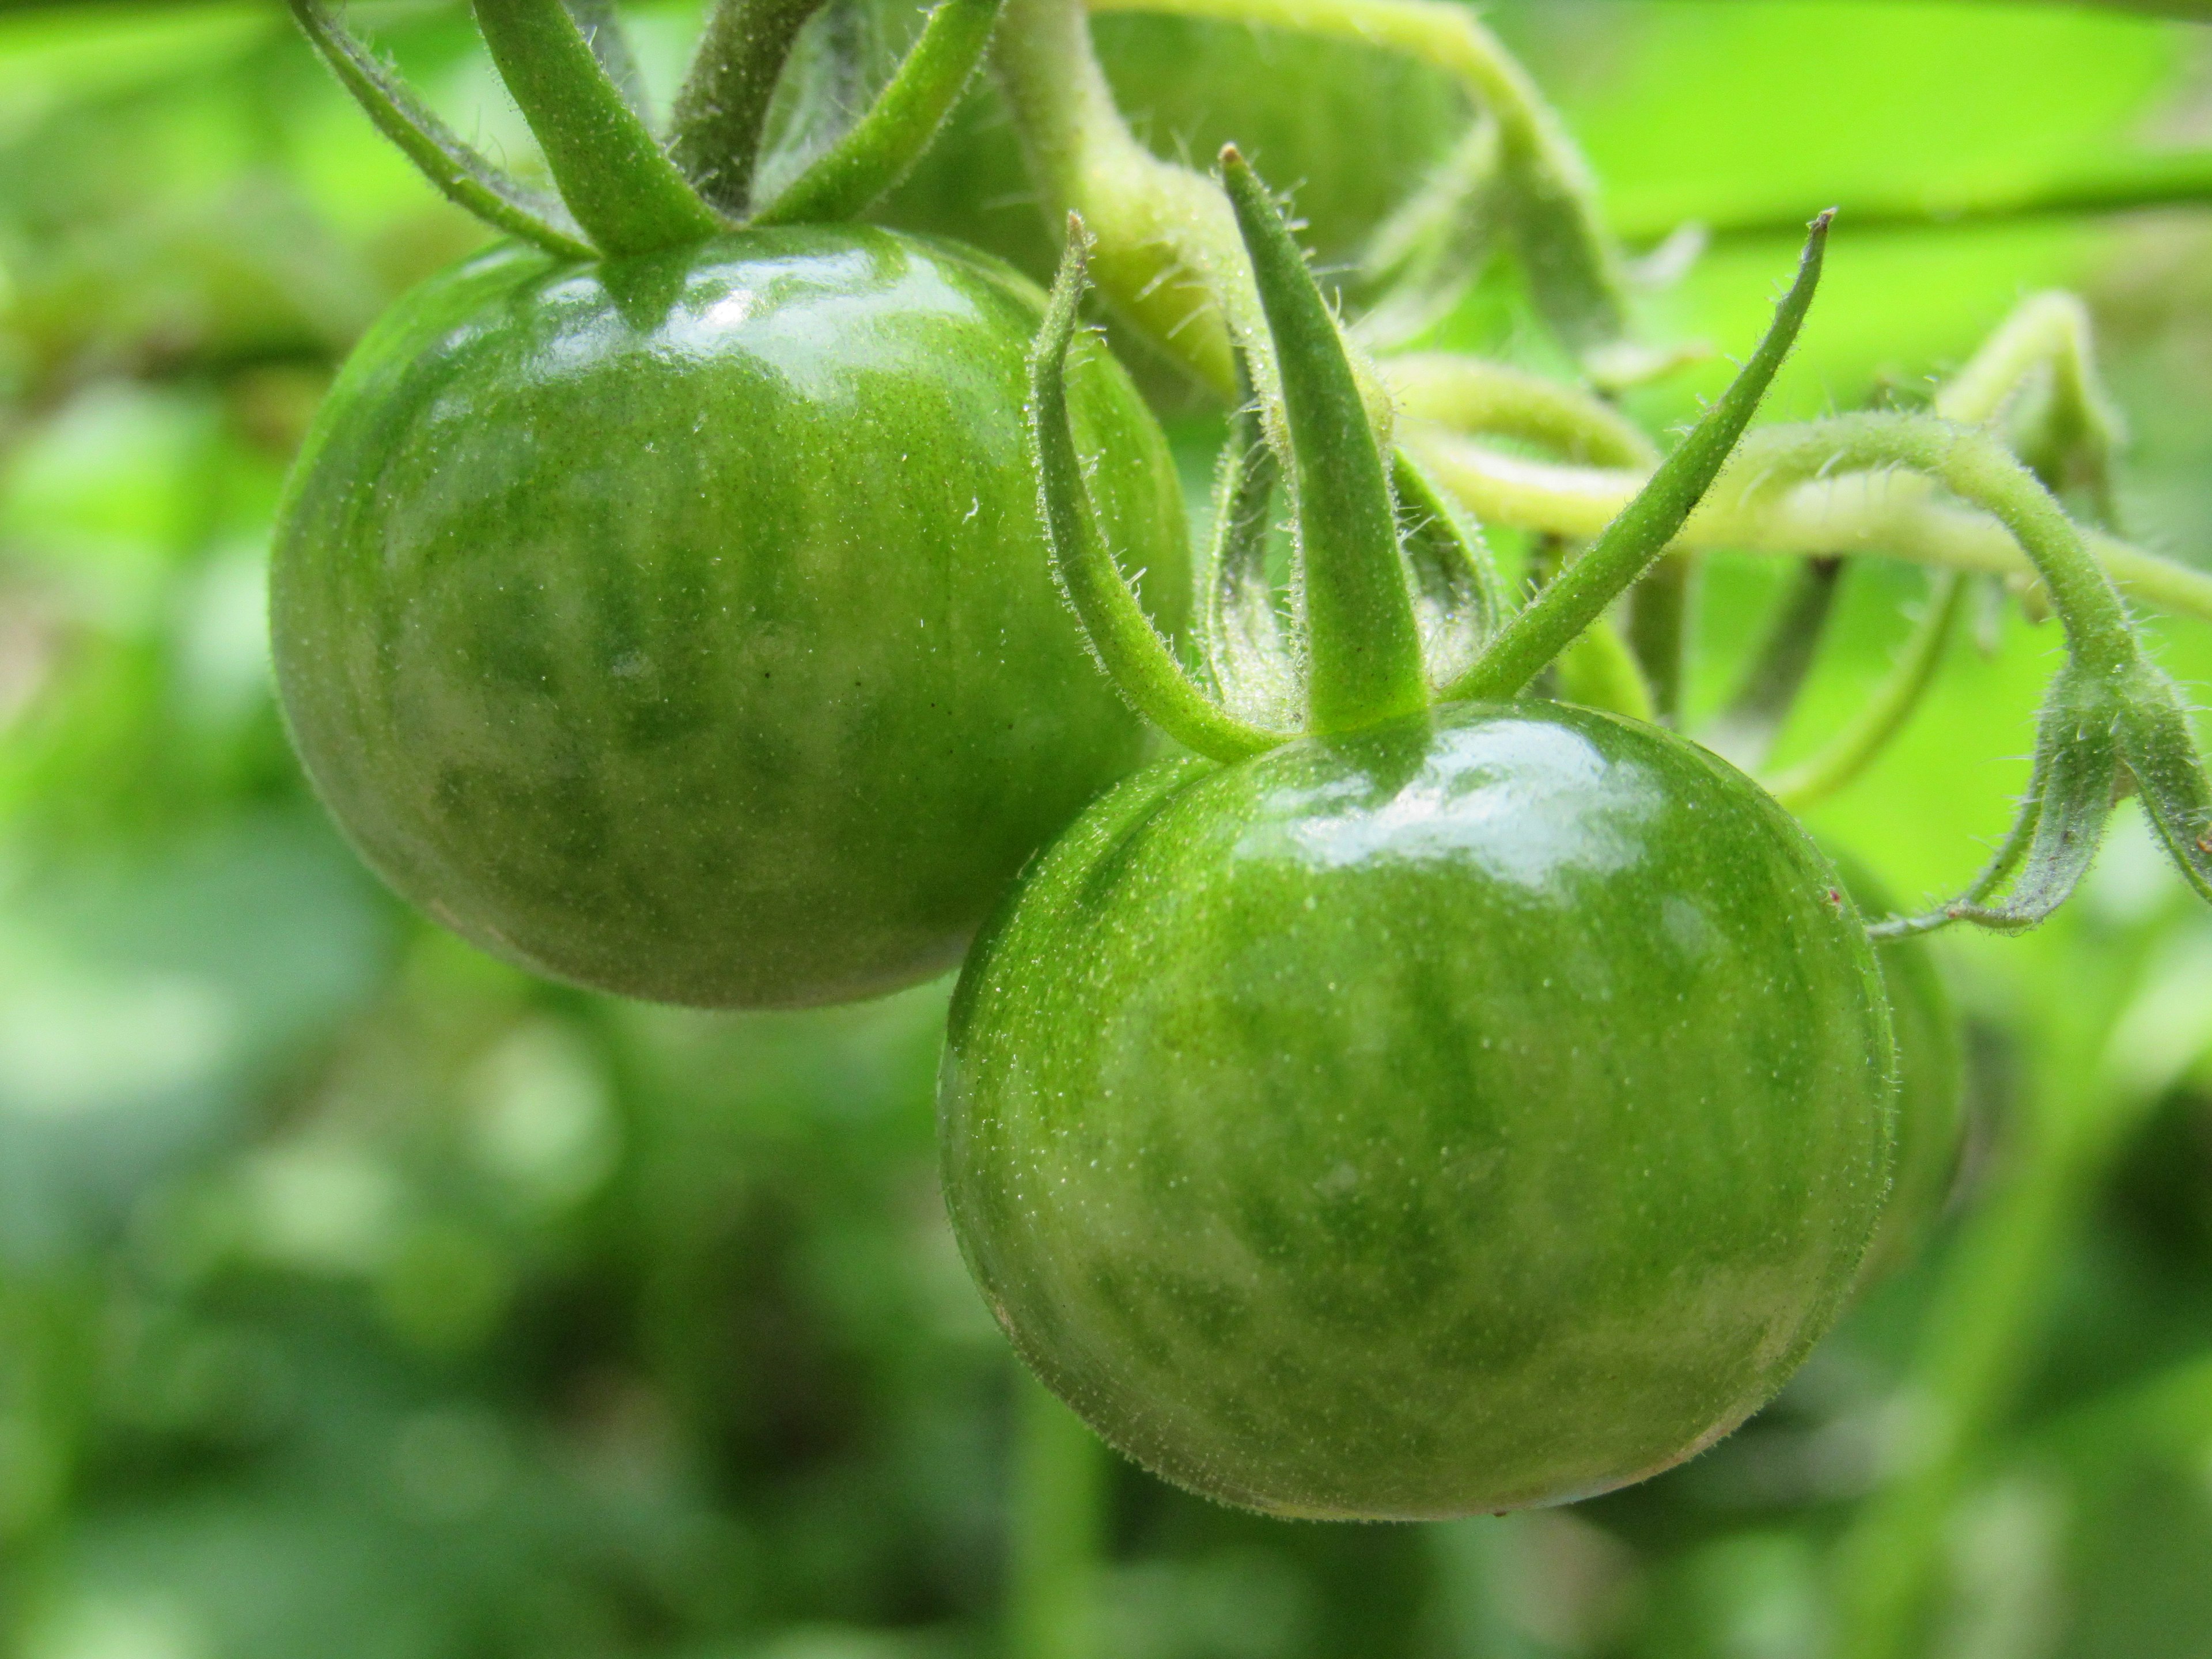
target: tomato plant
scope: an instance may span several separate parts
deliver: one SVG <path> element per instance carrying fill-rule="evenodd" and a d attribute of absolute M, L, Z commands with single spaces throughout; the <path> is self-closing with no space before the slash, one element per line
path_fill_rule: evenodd
<path fill-rule="evenodd" d="M 666 999 L 754 1006 L 862 996 L 945 963 L 1033 848 L 962 979 L 942 1079 L 943 1171 L 960 1243 L 1018 1347 L 1109 1439 L 1201 1492 L 1285 1514 L 1433 1516 L 1573 1498 L 1686 1458 L 1768 1399 L 1849 1297 L 1911 1252 L 1940 1205 L 1959 1144 L 1957 1039 L 1922 936 L 2034 927 L 2068 897 L 2125 794 L 2197 893 L 2212 896 L 2212 799 L 2178 688 L 2147 656 L 2128 599 L 2212 615 L 2212 582 L 2118 538 L 2108 469 L 2117 435 L 2078 302 L 2033 296 L 1934 398 L 1747 434 L 1820 281 L 1826 213 L 1759 349 L 1679 444 L 1655 443 L 1617 401 L 1683 360 L 1638 334 L 1631 270 L 1574 145 L 1528 74 L 1467 10 L 1396 0 L 945 0 L 882 65 L 859 0 L 730 0 L 714 7 L 665 138 L 644 117 L 619 33 L 591 0 L 477 0 L 478 21 L 559 190 L 542 196 L 457 141 L 314 0 L 295 4 L 339 76 L 449 195 L 526 244 L 434 283 L 388 320 L 335 392 L 291 495 L 276 592 L 280 673 L 303 754 L 356 839 L 396 884 L 477 939 L 550 972 Z M 2008 591 L 2065 634 L 2014 827 L 1965 892 L 1907 914 L 1867 914 L 1790 814 L 1848 785 L 1911 718 L 1962 613 Z M 1875 546 L 1937 573 L 1895 670 L 1832 739 L 1787 769 L 1771 757 L 1818 653 L 1845 554 Z M 1230 410 L 1212 536 L 1193 586 L 1165 447 L 1117 366 L 1077 325 L 1085 295 Z M 1686 698 L 1700 554 L 1719 546 L 1795 563 L 1735 694 L 1702 724 Z M 1048 304 L 982 254 L 848 220 L 981 227 L 1011 139 L 1062 264 Z M 1425 344 L 1495 252 L 1509 257 L 1568 377 Z M 1169 155 L 1203 117 L 1311 176 L 1320 248 L 1350 270 L 1342 326 L 1273 201 L 1233 146 L 1212 177 Z M 1192 45 L 1224 22 L 1299 38 L 1297 77 L 1201 66 Z M 1412 93 L 1357 135 L 1316 118 L 1325 93 L 1401 76 Z M 1006 132 L 960 125 L 926 162 L 987 48 Z M 1145 720 L 1185 750 L 1057 828 L 1139 757 Z M 1528 540 L 1513 582 L 1461 510 Z M 1176 130 L 1144 143 L 1121 107 L 1140 91 Z M 1164 15 L 1106 28 L 1103 62 L 1090 10 Z M 1343 179 L 1387 166 L 1395 189 L 1363 195 Z"/>
<path fill-rule="evenodd" d="M 872 995 L 945 969 L 1021 860 L 1141 755 L 1143 728 L 1093 670 L 1052 586 L 1022 458 L 1024 362 L 1041 302 L 1027 282 L 978 252 L 884 230 L 808 221 L 866 200 L 892 175 L 862 143 L 832 155 L 734 227 L 676 171 L 585 53 L 583 38 L 557 7 L 488 6 L 487 33 L 564 168 L 568 209 L 498 185 L 315 9 L 303 13 L 347 74 L 431 153 L 465 200 L 539 248 L 497 252 L 430 283 L 396 307 L 348 364 L 301 456 L 279 532 L 271 610 L 278 677 L 295 741 L 324 799 L 373 865 L 404 895 L 479 945 L 544 973 L 634 996 L 707 1006 L 787 1006 Z M 1112 358 L 1093 353 L 1077 397 L 1116 536 L 1154 571 L 1153 593 L 1171 613 L 1183 603 L 1182 502 L 1163 440 Z M 592 119 L 631 134 L 629 155 L 571 132 L 575 83 L 602 94 Z M 701 167 L 726 198 L 744 186 Z"/>

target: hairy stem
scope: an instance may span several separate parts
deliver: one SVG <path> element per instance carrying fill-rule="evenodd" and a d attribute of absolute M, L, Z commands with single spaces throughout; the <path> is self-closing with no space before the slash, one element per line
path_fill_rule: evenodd
<path fill-rule="evenodd" d="M 856 217 L 901 180 L 926 150 L 966 88 L 985 51 L 998 14 L 1000 0 L 943 0 L 930 13 L 924 29 L 890 82 L 860 120 L 830 149 L 813 161 L 753 219 L 756 223 L 819 222 Z"/>
<path fill-rule="evenodd" d="M 1756 351 L 1726 392 L 1584 554 L 1567 566 L 1536 600 L 1510 622 L 1451 694 L 1455 697 L 1503 699 L 1516 696 L 1642 574 L 1674 538 L 1729 459 L 1797 335 L 1818 286 L 1829 221 L 1826 215 L 1814 222 L 1794 283 Z"/>
<path fill-rule="evenodd" d="M 1761 490 L 1752 499 L 1724 481 L 1681 527 L 1678 547 L 1794 556 L 1867 553 L 1972 573 L 2027 579 L 2034 573 L 2018 541 L 1991 515 L 1939 502 L 1925 477 L 1893 470 L 1850 474 L 1839 462 L 1786 490 Z M 1515 456 L 1431 427 L 1408 422 L 1402 439 L 1472 514 L 1484 523 L 1576 538 L 1594 537 L 1631 501 L 1649 475 L 1640 471 L 1571 466 Z M 2081 532 L 2087 545 L 2124 592 L 2163 609 L 2212 622 L 2212 576 L 2093 530 Z M 1803 428 L 1810 434 L 1826 430 L 1826 422 Z"/>
<path fill-rule="evenodd" d="M 708 199 L 729 215 L 741 215 L 751 206 L 750 196 L 768 114 L 777 82 L 799 32 L 823 0 L 716 0 L 675 105 L 671 151 L 680 167 Z"/>
<path fill-rule="evenodd" d="M 475 0 L 477 21 L 502 77 L 537 135 L 565 203 L 600 251 L 611 258 L 645 253 L 711 238 L 726 227 L 690 185 L 608 76 L 562 0 Z"/>
<path fill-rule="evenodd" d="M 1456 353 L 1410 353 L 1382 358 L 1379 368 L 1402 417 L 1464 435 L 1506 437 L 1539 447 L 1571 463 L 1601 467 L 1643 468 L 1656 466 L 1660 453 L 1649 437 L 1614 406 L 1581 389 L 1528 370 Z"/>
<path fill-rule="evenodd" d="M 1279 368 L 1296 505 L 1306 640 L 1310 730 L 1323 732 L 1352 730 L 1419 710 L 1428 703 L 1419 635 L 1399 547 L 1395 516 L 1383 458 L 1334 319 L 1271 196 L 1233 147 L 1222 153 L 1223 177 L 1254 268 Z"/>
<path fill-rule="evenodd" d="M 1587 166 L 1526 71 L 1467 8 L 1443 0 L 1090 0 L 1093 11 L 1129 10 L 1210 18 L 1345 39 L 1404 53 L 1453 77 L 1498 126 L 1500 176 L 1507 185 L 1509 218 L 1537 301 L 1563 339 L 1577 351 L 1607 343 L 1625 332 L 1626 315 L 1620 255 L 1601 222 Z"/>

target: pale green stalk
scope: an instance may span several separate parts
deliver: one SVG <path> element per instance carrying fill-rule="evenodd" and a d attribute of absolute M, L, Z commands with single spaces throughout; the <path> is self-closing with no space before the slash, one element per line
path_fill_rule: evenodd
<path fill-rule="evenodd" d="M 1967 572 L 2029 580 L 2034 574 L 2017 540 L 1990 514 L 1942 502 L 1927 477 L 1894 469 L 1816 477 L 1752 498 L 1726 477 L 1681 526 L 1676 548 L 1801 556 L 1867 553 Z M 1649 476 L 1641 471 L 1572 466 L 1505 453 L 1435 428 L 1408 422 L 1401 439 L 1480 522 L 1580 539 L 1595 537 L 1631 501 Z M 2160 608 L 2212 622 L 2212 576 L 2106 534 L 2087 529 L 2084 541 L 2124 592 Z"/>
<path fill-rule="evenodd" d="M 1204 18 L 1338 38 L 1406 54 L 1451 76 L 1498 127 L 1500 175 L 1509 185 L 1508 210 L 1536 301 L 1570 345 L 1579 351 L 1615 340 L 1626 331 L 1625 286 L 1617 248 L 1601 222 L 1595 188 L 1584 161 L 1527 72 L 1468 7 L 1446 0 L 1090 0 L 1093 11 L 1136 11 Z"/>

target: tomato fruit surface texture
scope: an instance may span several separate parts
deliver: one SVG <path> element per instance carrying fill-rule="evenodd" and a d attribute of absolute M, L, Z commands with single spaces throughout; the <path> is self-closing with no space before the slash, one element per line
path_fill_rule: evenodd
<path fill-rule="evenodd" d="M 495 954 L 550 975 L 641 998 L 704 1006 L 794 1006 L 849 999 L 914 981 L 951 966 L 1022 860 L 1145 754 L 1146 730 L 1097 670 L 1052 582 L 1024 444 L 1024 358 L 1042 303 L 1028 283 L 984 255 L 877 228 L 842 227 L 746 232 L 671 254 L 581 266 L 507 249 L 433 280 L 391 312 L 349 362 L 308 440 L 282 517 L 271 580 L 276 667 L 294 738 L 320 793 L 370 862 L 404 896 Z M 1171 626 L 1188 602 L 1182 503 L 1163 438 L 1118 367 L 1097 350 L 1079 362 L 1072 402 L 1103 520 Z"/>
<path fill-rule="evenodd" d="M 1657 729 L 1577 708 L 1459 704 L 1347 738 L 1303 739 L 1239 765 L 1162 762 L 1107 794 L 1046 854 L 977 941 L 955 998 L 939 1104 L 947 1203 L 972 1271 L 1025 1359 L 1112 1443 L 1171 1480 L 1223 1500 L 1286 1516 L 1425 1519 L 1568 1500 L 1638 1480 L 1695 1453 L 1769 1399 L 1842 1306 L 1881 1209 L 1891 1149 L 1892 1034 L 1872 948 L 1823 855 L 1773 801 L 1725 764 Z"/>
<path fill-rule="evenodd" d="M 1876 953 L 1891 1007 L 1898 1061 L 1897 1123 L 1891 1188 L 1880 1225 L 1861 1269 L 1861 1283 L 1869 1285 L 1902 1267 L 1920 1250 L 1948 1203 L 1959 1171 L 1966 1129 L 1964 1051 L 1958 1018 L 1929 939 L 1910 936 L 1881 944 Z M 1896 908 L 1881 882 L 1853 857 L 1828 849 L 1855 902 L 1867 915 L 1893 914 Z"/>

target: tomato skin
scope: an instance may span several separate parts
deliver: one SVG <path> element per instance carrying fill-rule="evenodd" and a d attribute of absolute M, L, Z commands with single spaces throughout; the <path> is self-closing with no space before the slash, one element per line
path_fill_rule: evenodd
<path fill-rule="evenodd" d="M 506 249 L 432 281 L 396 306 L 348 363 L 302 453 L 279 524 L 270 599 L 276 673 L 295 744 L 322 797 L 368 860 L 404 896 L 488 950 L 547 975 L 636 997 L 704 1006 L 794 1006 L 850 999 L 915 981 L 950 967 L 1021 861 L 1146 752 L 1147 732 L 1093 664 L 1052 581 L 1024 446 L 1024 361 L 1042 299 L 1024 279 L 973 252 L 869 228 L 820 227 L 738 233 L 702 247 L 619 264 L 577 267 Z M 1095 351 L 1081 365 L 1073 402 L 1103 518 L 1133 568 L 1149 568 L 1146 604 L 1176 626 L 1188 599 L 1182 502 L 1164 439 L 1118 367 Z"/>
<path fill-rule="evenodd" d="M 1822 855 L 1777 805 L 1723 763 L 1652 727 L 1564 705 L 1461 706 L 1349 738 L 1305 739 L 1237 767 L 1165 762 L 1121 784 L 1046 854 L 978 939 L 955 997 L 939 1100 L 947 1205 L 973 1273 L 1025 1359 L 1110 1443 L 1170 1480 L 1220 1500 L 1290 1516 L 1419 1519 L 1571 1500 L 1640 1479 L 1698 1451 L 1771 1397 L 1841 1308 L 1880 1212 L 1891 1152 L 1892 1035 L 1869 943 Z"/>
<path fill-rule="evenodd" d="M 1875 951 L 1890 1004 L 1898 1057 L 1897 1132 L 1892 1182 L 1883 1216 L 1860 1271 L 1861 1285 L 1871 1285 L 1905 1266 L 1920 1250 L 1949 1201 L 1958 1175 L 1966 1129 L 1963 1042 L 1959 1020 L 1929 940 L 1917 936 L 1883 942 Z M 1897 908 L 1881 883 L 1851 855 L 1826 847 L 1854 902 L 1866 914 L 1888 915 Z"/>

